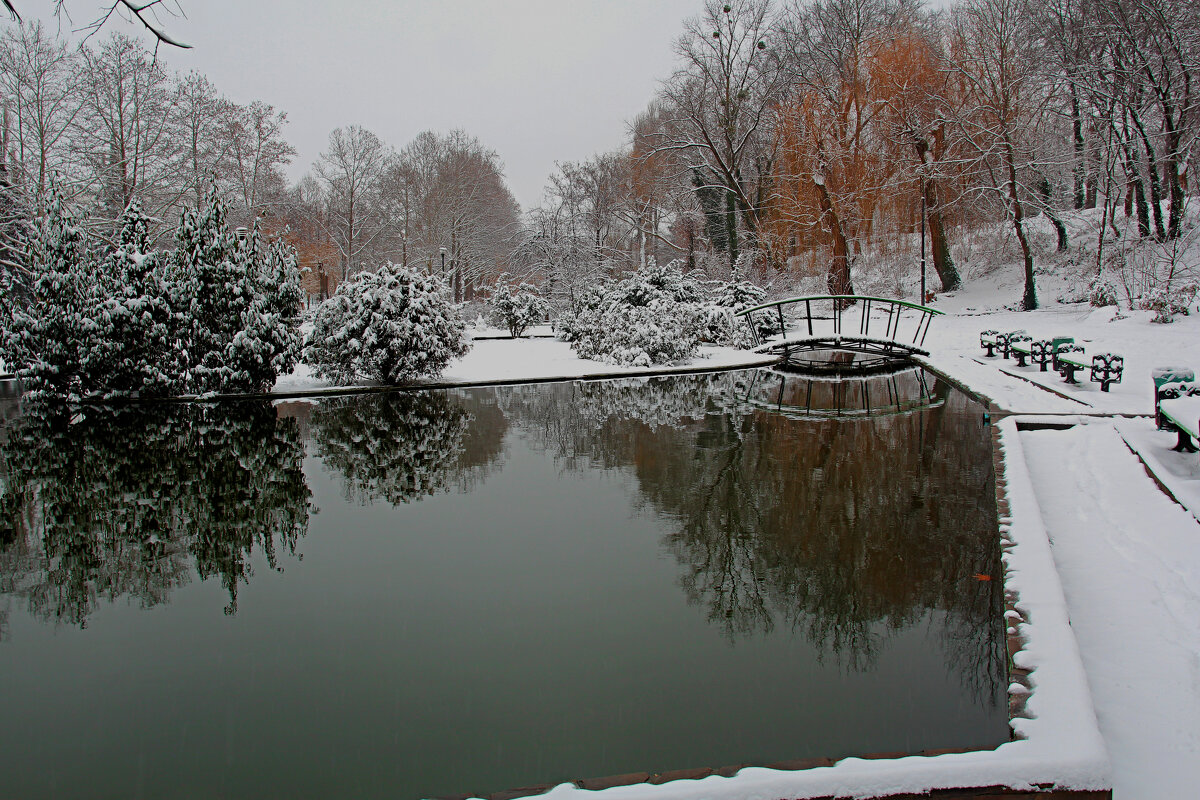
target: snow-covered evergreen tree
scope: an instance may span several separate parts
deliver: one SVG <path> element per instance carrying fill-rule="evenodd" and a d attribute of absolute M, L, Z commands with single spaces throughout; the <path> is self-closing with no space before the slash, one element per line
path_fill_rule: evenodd
<path fill-rule="evenodd" d="M 263 391 L 282 373 L 291 369 L 299 353 L 300 337 L 295 317 L 299 295 L 298 277 L 293 258 L 279 245 L 262 246 L 257 228 L 241 242 L 227 224 L 224 206 L 214 186 L 198 211 L 185 210 L 181 218 L 171 270 L 176 319 L 179 325 L 179 368 L 183 390 L 197 393 Z"/>
<path fill-rule="evenodd" d="M 451 359 L 464 355 L 470 346 L 459 310 L 448 298 L 445 283 L 438 278 L 421 274 L 389 263 L 375 272 L 363 272 L 339 286 L 335 295 L 316 309 L 313 329 L 306 342 L 305 359 L 320 377 L 339 383 L 368 380 L 386 384 L 398 384 L 440 374 Z"/>
<path fill-rule="evenodd" d="M 52 186 L 47 197 L 44 212 L 31 243 L 29 296 L 24 303 L 5 302 L 0 318 L 3 351 L 28 391 L 77 398 L 85 394 L 86 374 L 99 328 L 93 316 L 102 292 L 96 281 L 91 256 L 87 250 L 87 239 L 57 188 Z"/>
<path fill-rule="evenodd" d="M 154 221 L 135 202 L 122 214 L 116 247 L 107 253 L 100 264 L 104 293 L 99 299 L 96 318 L 99 327 L 95 351 L 89 357 L 88 390 L 106 395 L 166 395 L 174 389 L 177 381 L 173 351 L 174 327 L 165 267 L 159 254 L 149 252 L 149 235 Z"/>
<path fill-rule="evenodd" d="M 226 364 L 230 369 L 232 385 L 249 390 L 264 389 L 273 384 L 280 374 L 292 371 L 301 354 L 302 338 L 298 331 L 297 317 L 302 299 L 294 254 L 282 242 L 276 241 L 263 245 L 257 224 L 248 236 L 239 241 L 235 257 L 240 272 L 250 288 L 248 305 L 243 313 L 242 329 L 234 335 L 227 349 Z"/>

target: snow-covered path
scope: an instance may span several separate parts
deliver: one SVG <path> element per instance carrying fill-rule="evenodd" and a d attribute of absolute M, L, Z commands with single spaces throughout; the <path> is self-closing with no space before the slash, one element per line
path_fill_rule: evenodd
<path fill-rule="evenodd" d="M 1071 621 L 1087 671 L 1099 724 L 1108 746 L 1114 773 L 1114 798 L 1143 800 L 1194 797 L 1200 782 L 1200 526 L 1189 512 L 1171 501 L 1152 482 L 1111 424 L 1102 422 L 1060 431 L 1025 432 L 1021 437 L 1071 614 Z"/>

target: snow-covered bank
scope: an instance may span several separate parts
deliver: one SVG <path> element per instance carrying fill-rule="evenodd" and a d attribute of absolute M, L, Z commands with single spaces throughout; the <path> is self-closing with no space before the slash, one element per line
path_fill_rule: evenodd
<path fill-rule="evenodd" d="M 548 338 L 523 338 L 519 339 L 477 339 L 468 354 L 451 362 L 440 377 L 422 383 L 431 386 L 448 386 L 531 381 L 587 379 L 739 368 L 765 365 L 774 362 L 776 358 L 727 347 L 701 347 L 699 356 L 678 364 L 643 367 L 625 367 L 579 358 L 568 343 Z M 298 396 L 314 393 L 336 393 L 339 389 L 350 390 L 362 387 L 338 387 L 315 377 L 307 365 L 301 364 L 289 375 L 281 377 L 274 387 L 273 394 Z"/>

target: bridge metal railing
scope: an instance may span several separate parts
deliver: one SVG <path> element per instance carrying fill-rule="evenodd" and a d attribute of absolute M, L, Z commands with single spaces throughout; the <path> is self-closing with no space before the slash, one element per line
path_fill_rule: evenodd
<path fill-rule="evenodd" d="M 903 317 L 906 336 L 908 327 L 912 327 L 911 345 L 916 348 L 923 345 L 932 318 L 944 313 L 930 307 L 895 299 L 865 296 L 843 295 L 823 295 L 788 298 L 759 305 L 736 312 L 736 316 L 744 317 L 750 328 L 756 347 L 771 343 L 770 335 L 762 332 L 774 330 L 776 320 L 781 340 L 786 340 L 789 321 L 784 312 L 784 306 L 795 305 L 804 312 L 791 315 L 791 323 L 807 329 L 808 337 L 827 336 L 831 322 L 833 337 L 854 336 L 846 330 L 848 312 L 855 310 L 859 317 L 857 336 L 865 338 L 870 337 L 886 339 L 901 345 L 901 326 Z M 874 333 L 871 329 L 873 320 L 877 322 Z M 905 318 L 905 311 L 915 312 Z M 882 312 L 873 315 L 873 310 Z"/>

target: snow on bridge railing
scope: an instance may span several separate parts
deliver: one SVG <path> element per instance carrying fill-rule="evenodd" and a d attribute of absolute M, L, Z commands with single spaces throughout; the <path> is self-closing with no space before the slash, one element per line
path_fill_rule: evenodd
<path fill-rule="evenodd" d="M 915 346 L 923 345 L 932 318 L 945 313 L 932 308 L 903 300 L 867 296 L 845 295 L 822 295 L 789 298 L 766 303 L 736 312 L 736 316 L 744 316 L 750 329 L 756 346 L 766 343 L 774 332 L 786 337 L 787 325 L 783 309 L 786 305 L 803 305 L 804 313 L 793 317 L 792 322 L 799 324 L 806 323 L 809 337 L 816 336 L 816 328 L 829 327 L 821 323 L 832 322 L 834 336 L 841 337 L 848 334 L 843 330 L 846 312 L 857 306 L 859 314 L 858 336 L 866 337 L 871 334 L 871 323 L 874 318 L 885 324 L 884 338 L 899 343 L 901 319 L 905 310 L 916 311 L 915 324 L 911 342 Z M 821 316 L 821 307 L 814 315 L 813 304 L 830 302 L 832 306 L 829 316 Z M 870 312 L 877 306 L 884 312 L 875 317 Z M 775 309 L 778 322 L 770 318 L 770 309 Z M 758 312 L 763 312 L 759 317 L 753 316 Z"/>

